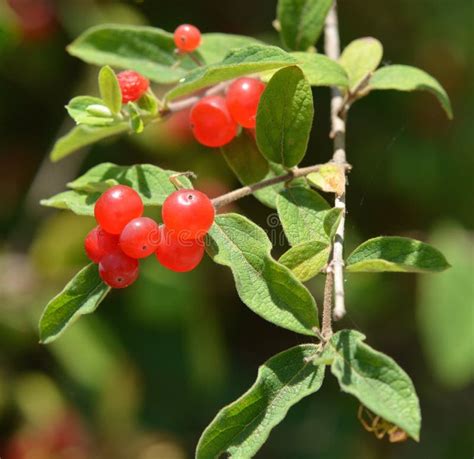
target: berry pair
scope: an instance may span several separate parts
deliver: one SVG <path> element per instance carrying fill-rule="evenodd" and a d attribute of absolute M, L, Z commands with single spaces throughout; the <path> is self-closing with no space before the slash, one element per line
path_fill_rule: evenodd
<path fill-rule="evenodd" d="M 214 208 L 207 195 L 195 190 L 180 190 L 173 193 L 165 200 L 162 211 L 164 224 L 160 226 L 149 217 L 142 217 L 144 206 L 139 194 L 128 186 L 117 185 L 104 192 L 95 204 L 94 213 L 98 226 L 89 232 L 85 240 L 85 249 L 88 256 L 92 261 L 99 264 L 99 274 L 106 284 L 114 288 L 124 288 L 130 285 L 138 278 L 139 270 L 138 259 L 144 258 L 155 252 L 158 260 L 167 268 L 179 272 L 188 271 L 196 267 L 202 259 L 204 252 L 203 236 L 207 233 L 214 220 Z"/>
<path fill-rule="evenodd" d="M 156 257 L 161 264 L 172 271 L 185 272 L 194 269 L 200 262 L 204 253 L 204 237 L 214 222 L 215 210 L 210 200 L 204 193 L 190 189 L 183 189 L 172 193 L 165 201 L 162 208 L 162 214 L 163 224 L 160 228 L 161 232 L 160 242 L 156 251 Z"/>
<path fill-rule="evenodd" d="M 211 147 L 221 147 L 232 141 L 237 134 L 238 125 L 251 129 L 255 128 L 257 110 L 261 95 L 265 88 L 265 84 L 256 78 L 239 78 L 230 85 L 225 98 L 221 96 L 206 96 L 194 105 L 190 113 L 190 121 L 194 136 L 199 143 Z"/>

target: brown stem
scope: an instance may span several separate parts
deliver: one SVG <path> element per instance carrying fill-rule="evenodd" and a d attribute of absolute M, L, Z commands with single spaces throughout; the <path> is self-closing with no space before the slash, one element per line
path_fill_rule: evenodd
<path fill-rule="evenodd" d="M 336 196 L 335 203 L 335 207 L 342 209 L 342 217 L 337 229 L 333 246 L 332 259 L 330 263 L 332 270 L 333 276 L 326 276 L 326 282 L 333 282 L 334 286 L 334 306 L 333 315 L 335 320 L 342 318 L 345 314 L 344 273 L 344 261 L 343 257 L 344 237 L 346 207 L 345 198 L 346 183 L 344 183 L 343 192 L 340 196 Z M 333 139 L 333 162 L 340 164 L 346 164 L 346 147 L 345 143 L 346 121 L 346 110 L 343 110 L 344 102 L 343 95 L 336 86 L 331 89 L 331 136 Z M 336 2 L 334 3 L 326 19 L 325 26 L 325 51 L 327 56 L 334 60 L 338 60 L 340 55 L 340 42 Z"/>
<path fill-rule="evenodd" d="M 322 165 L 316 165 L 303 168 L 294 168 L 286 174 L 261 181 L 235 190 L 213 199 L 212 202 L 216 209 L 227 205 L 235 201 L 252 194 L 256 191 L 279 183 L 286 182 L 295 178 L 303 177 L 313 172 L 316 172 L 320 169 Z"/>
<path fill-rule="evenodd" d="M 322 318 L 322 322 L 321 335 L 323 340 L 326 341 L 330 339 L 332 335 L 332 321 L 331 317 L 332 313 L 333 298 L 334 278 L 333 270 L 330 264 L 326 269 L 326 279 L 324 291 L 324 298 Z"/>

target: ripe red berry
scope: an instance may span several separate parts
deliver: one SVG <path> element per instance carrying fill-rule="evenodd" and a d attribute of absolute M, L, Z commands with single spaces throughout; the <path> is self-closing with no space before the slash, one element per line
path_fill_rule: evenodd
<path fill-rule="evenodd" d="M 135 101 L 141 98 L 146 91 L 148 90 L 149 86 L 149 80 L 137 72 L 128 70 L 126 71 L 120 72 L 117 76 L 122 95 L 122 103 L 124 104 Z"/>
<path fill-rule="evenodd" d="M 120 247 L 125 254 L 135 259 L 144 258 L 152 254 L 156 249 L 158 245 L 160 235 L 159 228 L 156 222 L 147 217 L 140 217 L 132 220 L 125 226 L 120 236 Z"/>
<path fill-rule="evenodd" d="M 96 220 L 101 227 L 107 232 L 113 234 L 120 234 L 127 223 L 133 219 L 141 216 L 144 208 L 142 200 L 136 191 L 129 187 L 124 185 L 118 185 L 112 187 L 103 193 L 97 201 L 95 205 L 94 212 Z"/>
<path fill-rule="evenodd" d="M 190 120 L 192 129 L 194 136 L 198 142 L 206 146 L 213 147 L 220 147 L 230 142 L 237 135 L 237 124 L 232 118 L 227 107 L 225 99 L 220 96 L 208 96 L 203 98 L 192 107 L 190 114 Z"/>
<path fill-rule="evenodd" d="M 254 78 L 239 78 L 230 85 L 227 92 L 226 99 L 228 109 L 232 117 L 237 123 L 246 128 L 254 128 L 256 124 L 256 118 L 257 110 L 261 95 L 265 88 L 265 84 L 259 80 Z"/>
<path fill-rule="evenodd" d="M 121 250 L 118 249 L 105 255 L 99 263 L 99 274 L 103 281 L 109 286 L 113 288 L 125 288 L 135 282 L 139 274 L 139 265 L 137 260 L 124 254 Z"/>
<path fill-rule="evenodd" d="M 156 252 L 156 256 L 159 262 L 166 268 L 176 272 L 186 272 L 193 269 L 199 264 L 203 257 L 204 251 L 204 244 L 202 239 L 196 239 L 188 240 L 180 238 L 174 231 L 169 230 L 163 224 L 160 228 L 161 232 L 161 238 Z"/>
<path fill-rule="evenodd" d="M 89 259 L 95 263 L 99 263 L 105 255 L 117 249 L 119 241 L 119 239 L 117 235 L 110 234 L 106 232 L 99 226 L 97 226 L 90 231 L 86 237 L 84 244 L 86 253 Z"/>
<path fill-rule="evenodd" d="M 174 33 L 174 40 L 175 44 L 179 51 L 184 52 L 191 52 L 195 50 L 200 45 L 201 41 L 201 34 L 198 28 L 192 25 L 188 24 L 185 24 L 178 26 Z"/>
<path fill-rule="evenodd" d="M 169 231 L 174 233 L 181 240 L 202 238 L 208 231 L 214 221 L 215 211 L 211 201 L 205 194 L 199 191 L 191 189 L 177 190 L 166 198 L 162 208 L 162 214 L 163 222 Z"/>

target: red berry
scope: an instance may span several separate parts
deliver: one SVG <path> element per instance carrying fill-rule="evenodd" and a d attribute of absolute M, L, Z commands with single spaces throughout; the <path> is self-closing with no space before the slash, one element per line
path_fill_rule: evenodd
<path fill-rule="evenodd" d="M 198 28 L 192 25 L 188 24 L 185 24 L 178 26 L 174 33 L 174 41 L 177 48 L 182 52 L 191 52 L 195 50 L 200 45 L 201 41 L 201 34 Z"/>
<path fill-rule="evenodd" d="M 94 212 L 96 220 L 101 227 L 107 232 L 113 234 L 120 234 L 127 223 L 133 219 L 141 216 L 144 208 L 143 203 L 138 193 L 130 187 L 123 185 L 118 185 L 112 187 L 103 193 L 97 201 L 95 205 Z"/>
<path fill-rule="evenodd" d="M 110 234 L 106 232 L 99 226 L 97 226 L 90 231 L 86 237 L 84 244 L 86 253 L 90 260 L 95 263 L 99 263 L 105 254 L 112 252 L 118 247 L 119 239 L 117 235 Z"/>
<path fill-rule="evenodd" d="M 231 117 L 224 98 L 220 96 L 208 96 L 203 98 L 192 107 L 190 114 L 190 120 L 192 129 L 194 136 L 199 143 L 211 147 L 220 147 L 230 142 L 237 135 L 237 124 Z"/>
<path fill-rule="evenodd" d="M 186 272 L 195 268 L 201 262 L 204 252 L 204 244 L 202 239 L 196 239 L 188 240 L 180 238 L 176 232 L 168 229 L 165 225 L 160 226 L 161 234 L 161 238 L 156 252 L 156 256 L 159 262 L 166 268 L 176 272 Z"/>
<path fill-rule="evenodd" d="M 124 104 L 135 101 L 141 98 L 146 91 L 148 90 L 149 86 L 149 80 L 140 74 L 136 72 L 128 70 L 119 73 L 117 77 L 120 87 L 122 94 L 122 103 Z"/>
<path fill-rule="evenodd" d="M 144 258 L 152 254 L 156 249 L 158 245 L 160 233 L 157 223 L 148 217 L 140 217 L 132 220 L 125 226 L 120 236 L 120 247 L 125 254 L 135 259 Z"/>
<path fill-rule="evenodd" d="M 122 251 L 118 249 L 104 256 L 99 264 L 99 274 L 103 281 L 109 286 L 113 288 L 126 288 L 138 279 L 139 269 L 139 265 L 137 260 L 126 255 Z"/>
<path fill-rule="evenodd" d="M 261 95 L 265 88 L 265 84 L 259 80 L 254 78 L 239 78 L 230 85 L 227 92 L 226 99 L 228 109 L 232 117 L 237 123 L 246 128 L 254 128 L 256 124 L 256 118 L 257 110 Z"/>
<path fill-rule="evenodd" d="M 214 221 L 215 211 L 211 201 L 205 194 L 199 191 L 191 189 L 184 189 L 175 192 L 168 196 L 163 205 L 162 210 L 163 223 L 165 224 L 169 231 L 173 231 L 176 236 L 181 240 L 202 238 L 208 231 Z"/>

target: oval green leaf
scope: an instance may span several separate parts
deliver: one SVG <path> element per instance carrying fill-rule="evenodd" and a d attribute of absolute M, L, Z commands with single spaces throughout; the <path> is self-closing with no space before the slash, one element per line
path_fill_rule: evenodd
<path fill-rule="evenodd" d="M 366 407 L 377 415 L 403 429 L 409 436 L 418 442 L 421 423 L 421 416 L 418 398 L 410 377 L 398 365 L 393 359 L 363 343 L 365 336 L 355 330 L 343 330 L 334 334 L 327 346 L 322 359 L 332 361 L 331 370 L 338 380 L 342 391 L 353 395 Z"/>
<path fill-rule="evenodd" d="M 256 136 L 259 149 L 268 160 L 282 165 L 288 168 L 295 166 L 302 160 L 306 152 L 313 121 L 314 111 L 311 88 L 301 69 L 295 66 L 291 66 L 280 70 L 272 77 L 261 97 L 257 114 Z"/>
<path fill-rule="evenodd" d="M 253 457 L 267 440 L 273 428 L 283 420 L 291 407 L 305 397 L 318 391 L 323 383 L 324 375 L 324 365 L 316 366 L 309 360 L 317 351 L 316 345 L 307 344 L 297 346 L 277 354 L 262 365 L 259 369 L 256 381 L 248 391 L 241 397 L 221 410 L 202 434 L 196 449 L 196 459 L 215 459 L 226 453 L 234 459 L 247 459 Z"/>
<path fill-rule="evenodd" d="M 108 25 L 100 25 L 89 29 L 68 46 L 67 50 L 72 55 L 79 58 L 88 63 L 102 66 L 107 65 L 124 69 L 132 69 L 158 83 L 169 84 L 176 82 L 185 75 L 187 71 L 196 68 L 196 64 L 188 57 L 184 58 L 179 66 L 172 66 L 178 61 L 175 52 L 175 46 L 172 34 L 157 28 L 142 26 Z"/>
<path fill-rule="evenodd" d="M 414 67 L 403 65 L 392 65 L 378 69 L 373 75 L 370 80 L 369 89 L 374 90 L 387 90 L 410 91 L 420 90 L 429 92 L 436 96 L 442 107 L 445 111 L 449 119 L 452 119 L 453 115 L 450 99 L 447 93 L 437 80 L 423 70 Z"/>
<path fill-rule="evenodd" d="M 82 148 L 104 139 L 110 137 L 129 131 L 129 125 L 125 122 L 120 122 L 111 126 L 94 126 L 80 125 L 74 128 L 65 135 L 57 140 L 50 154 L 50 157 L 53 162 L 57 161 Z"/>
<path fill-rule="evenodd" d="M 379 40 L 371 37 L 364 37 L 353 41 L 344 49 L 340 57 L 339 62 L 345 69 L 349 77 L 349 83 L 351 89 L 355 88 L 363 79 L 376 70 L 382 60 L 383 52 L 383 47 Z"/>
<path fill-rule="evenodd" d="M 116 122 L 112 113 L 109 108 L 105 106 L 103 101 L 100 98 L 88 96 L 79 96 L 72 99 L 66 107 L 69 114 L 77 124 L 83 124 L 93 126 L 108 126 Z M 96 110 L 88 110 L 89 107 L 96 108 Z M 102 113 L 98 114 L 101 109 Z"/>
<path fill-rule="evenodd" d="M 283 42 L 289 49 L 305 51 L 316 43 L 323 29 L 326 16 L 333 2 L 332 0 L 279 0 L 277 8 L 277 16 L 280 26 L 280 35 Z"/>
<path fill-rule="evenodd" d="M 103 101 L 107 107 L 111 110 L 113 114 L 118 114 L 122 107 L 122 95 L 118 80 L 114 72 L 110 66 L 105 66 L 100 69 L 98 80 L 100 92 Z"/>
<path fill-rule="evenodd" d="M 291 248 L 280 257 L 279 262 L 289 268 L 300 281 L 304 282 L 309 280 L 321 272 L 322 269 L 326 266 L 331 250 L 331 244 L 319 241 L 311 241 L 299 244 Z"/>
<path fill-rule="evenodd" d="M 262 72 L 268 70 L 283 67 L 297 63 L 296 58 L 279 48 L 274 46 L 253 45 L 247 47 L 238 49 L 230 52 L 222 62 L 198 68 L 187 74 L 181 79 L 179 84 L 168 92 L 165 96 L 165 100 L 168 102 L 179 97 L 185 96 L 212 85 L 245 75 Z"/>
<path fill-rule="evenodd" d="M 79 215 L 93 215 L 95 202 L 103 191 L 115 184 L 123 184 L 131 187 L 139 193 L 145 206 L 161 206 L 166 198 L 176 189 L 168 178 L 176 173 L 175 171 L 165 170 L 150 164 L 141 164 L 130 166 L 121 166 L 111 163 L 103 163 L 94 167 L 80 177 L 68 184 L 70 190 L 41 201 L 41 205 L 62 209 L 68 209 Z M 192 183 L 185 177 L 180 177 L 181 184 L 192 189 Z"/>
<path fill-rule="evenodd" d="M 108 286 L 104 284 L 99 276 L 97 264 L 90 264 L 84 268 L 65 286 L 64 290 L 51 300 L 47 305 L 40 320 L 39 329 L 41 343 L 49 343 L 55 340 L 82 315 L 93 313 L 110 290 Z"/>
<path fill-rule="evenodd" d="M 277 199 L 277 206 L 278 214 L 286 236 L 291 245 L 297 245 L 305 242 L 318 241 L 324 242 L 329 241 L 329 236 L 325 228 L 325 220 L 328 215 L 336 216 L 325 199 L 313 190 L 304 188 L 299 186 L 286 189 L 280 193 Z M 326 224 L 328 229 L 334 227 L 334 217 L 331 221 Z"/>
<path fill-rule="evenodd" d="M 368 240 L 355 249 L 346 260 L 347 272 L 412 272 L 425 273 L 442 271 L 450 267 L 450 266 L 443 254 L 433 247 L 420 241 L 408 238 L 391 236 L 392 237 L 379 237 Z"/>
<path fill-rule="evenodd" d="M 312 328 L 318 326 L 318 316 L 314 299 L 307 289 L 296 278 L 289 269 L 275 261 L 270 255 L 272 245 L 265 232 L 251 221 L 237 214 L 218 215 L 207 236 L 207 250 L 212 259 L 217 263 L 229 267 L 233 273 L 238 294 L 241 299 L 250 309 L 263 318 L 277 325 L 292 331 L 306 335 L 314 335 Z"/>

